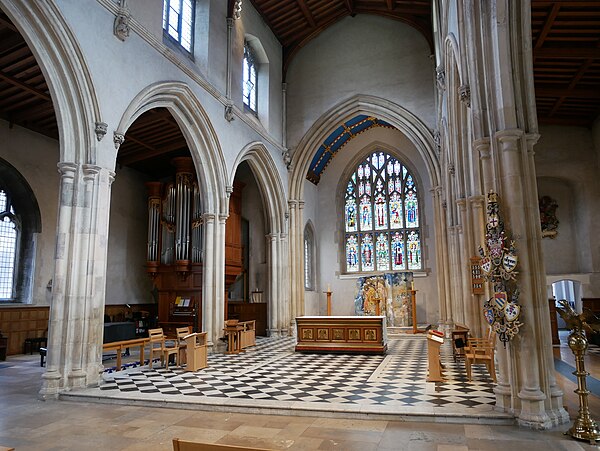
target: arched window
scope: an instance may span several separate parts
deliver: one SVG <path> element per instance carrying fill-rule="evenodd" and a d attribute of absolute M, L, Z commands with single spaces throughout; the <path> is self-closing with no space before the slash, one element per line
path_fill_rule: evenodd
<path fill-rule="evenodd" d="M 19 237 L 19 222 L 12 205 L 11 200 L 7 193 L 0 186 L 0 300 L 12 300 L 15 296 L 14 290 L 15 284 L 15 267 L 17 259 L 17 245 Z"/>
<path fill-rule="evenodd" d="M 193 32 L 195 4 L 195 0 L 164 0 L 163 5 L 163 29 L 168 36 L 184 48 L 187 52 L 192 53 L 193 41 Z"/>
<path fill-rule="evenodd" d="M 304 231 L 304 285 L 306 290 L 314 290 L 314 270 L 313 272 L 314 262 L 313 252 L 314 246 L 314 237 L 312 229 L 309 224 L 307 224 Z"/>
<path fill-rule="evenodd" d="M 244 46 L 243 69 L 243 102 L 246 107 L 254 113 L 257 114 L 257 60 L 253 50 L 246 40 Z"/>
<path fill-rule="evenodd" d="M 345 236 L 344 245 L 346 272 L 364 272 L 406 270 L 422 270 L 421 240 L 418 193 L 414 178 L 403 163 L 383 151 L 377 151 L 372 153 L 355 168 L 346 184 L 344 207 L 344 226 Z"/>

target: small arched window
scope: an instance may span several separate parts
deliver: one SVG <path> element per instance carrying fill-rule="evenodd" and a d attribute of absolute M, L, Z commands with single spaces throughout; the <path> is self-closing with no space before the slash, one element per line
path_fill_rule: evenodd
<path fill-rule="evenodd" d="M 314 244 L 314 235 L 311 227 L 307 224 L 304 231 L 304 285 L 306 290 L 314 290 L 314 258 L 313 254 Z"/>
<path fill-rule="evenodd" d="M 354 169 L 345 186 L 344 205 L 344 244 L 346 272 L 369 272 L 397 270 L 422 270 L 420 219 L 418 193 L 414 178 L 405 165 L 397 159 L 382 151 L 377 151 L 370 154 Z"/>
<path fill-rule="evenodd" d="M 12 300 L 15 296 L 14 288 L 15 286 L 15 270 L 17 259 L 18 242 L 20 229 L 19 222 L 12 205 L 11 198 L 4 189 L 0 188 L 0 300 Z"/>
<path fill-rule="evenodd" d="M 249 110 L 255 114 L 257 113 L 257 59 L 253 50 L 247 41 L 246 41 L 244 45 L 243 70 L 243 103 Z"/>

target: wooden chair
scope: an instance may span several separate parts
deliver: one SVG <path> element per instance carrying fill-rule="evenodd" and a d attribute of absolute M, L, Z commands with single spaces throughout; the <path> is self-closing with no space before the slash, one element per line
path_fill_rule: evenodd
<path fill-rule="evenodd" d="M 178 364 L 181 365 L 187 361 L 187 357 L 186 353 L 187 349 L 187 344 L 184 337 L 192 333 L 192 326 L 186 326 L 184 327 L 180 327 L 176 328 L 177 340 L 177 345 L 179 349 L 178 358 Z"/>
<path fill-rule="evenodd" d="M 470 382 L 472 379 L 471 365 L 481 363 L 485 364 L 494 382 L 497 381 L 494 361 L 495 353 L 495 345 L 496 335 L 490 327 L 485 338 L 469 338 L 465 350 L 465 363 L 468 379 Z"/>
<path fill-rule="evenodd" d="M 152 368 L 153 358 L 155 354 L 159 354 L 161 358 L 161 364 L 168 370 L 169 358 L 170 355 L 175 355 L 178 360 L 179 347 L 177 345 L 173 346 L 166 346 L 166 338 L 161 327 L 156 329 L 149 329 L 150 355 L 149 368 Z M 176 364 L 180 365 L 179 359 Z M 166 366 L 165 363 L 165 358 L 166 360 Z"/>

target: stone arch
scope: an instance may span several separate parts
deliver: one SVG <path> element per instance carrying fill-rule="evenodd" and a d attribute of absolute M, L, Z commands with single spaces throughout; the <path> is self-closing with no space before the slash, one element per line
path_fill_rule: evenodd
<path fill-rule="evenodd" d="M 101 122 L 99 107 L 90 72 L 85 61 L 84 56 L 74 35 L 55 2 L 16 2 L 2 1 L 2 8 L 22 35 L 33 53 L 43 73 L 48 85 L 56 114 L 59 132 L 60 160 L 84 164 L 96 164 L 96 139 L 94 132 L 95 122 Z"/>
<path fill-rule="evenodd" d="M 404 108 L 388 100 L 373 96 L 357 95 L 335 106 L 322 115 L 305 134 L 298 145 L 292 157 L 292 173 L 290 179 L 290 199 L 302 199 L 304 183 L 314 151 L 340 124 L 359 114 L 372 115 L 389 123 L 405 134 L 415 146 L 425 162 L 430 179 L 433 187 L 437 187 L 440 180 L 440 168 L 432 133 L 420 119 Z"/>
<path fill-rule="evenodd" d="M 178 124 L 186 140 L 198 174 L 198 180 L 201 185 L 205 203 L 205 212 L 210 212 L 216 214 L 227 214 L 227 203 L 225 195 L 226 177 L 226 164 L 217 134 L 212 125 L 208 115 L 195 95 L 186 83 L 175 81 L 168 81 L 153 84 L 145 88 L 134 98 L 126 109 L 120 121 L 115 133 L 124 135 L 129 126 L 142 114 L 154 108 L 163 107 L 169 110 Z M 113 168 L 116 163 L 117 151 L 115 151 L 113 159 Z"/>
<path fill-rule="evenodd" d="M 270 154 L 264 145 L 259 142 L 252 142 L 245 146 L 239 154 L 234 163 L 229 178 L 229 185 L 233 186 L 233 182 L 237 169 L 242 162 L 246 161 L 250 167 L 257 181 L 265 207 L 267 212 L 266 217 L 270 233 L 281 233 L 285 232 L 285 220 L 286 206 L 285 191 L 283 181 L 278 175 L 278 170 L 276 165 Z"/>
<path fill-rule="evenodd" d="M 288 244 L 286 222 L 287 210 L 284 186 L 275 163 L 265 146 L 259 142 L 252 142 L 245 146 L 239 154 L 234 163 L 230 177 L 230 185 L 232 185 L 235 174 L 240 164 L 245 161 L 249 165 L 258 185 L 266 212 L 265 216 L 269 231 L 267 235 L 269 242 L 267 247 L 268 263 L 268 283 L 269 289 L 268 304 L 268 326 L 270 335 L 288 335 L 291 318 L 288 292 L 288 255 L 287 250 Z"/>

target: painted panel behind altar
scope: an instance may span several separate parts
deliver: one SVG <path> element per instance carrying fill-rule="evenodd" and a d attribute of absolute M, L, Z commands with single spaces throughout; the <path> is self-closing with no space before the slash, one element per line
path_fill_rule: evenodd
<path fill-rule="evenodd" d="M 357 293 L 355 299 L 355 314 L 359 316 L 368 315 L 368 316 L 379 315 L 384 315 L 387 319 L 387 326 L 412 326 L 412 313 L 411 292 L 413 285 L 413 272 L 394 272 L 376 276 L 362 277 L 357 280 Z"/>

